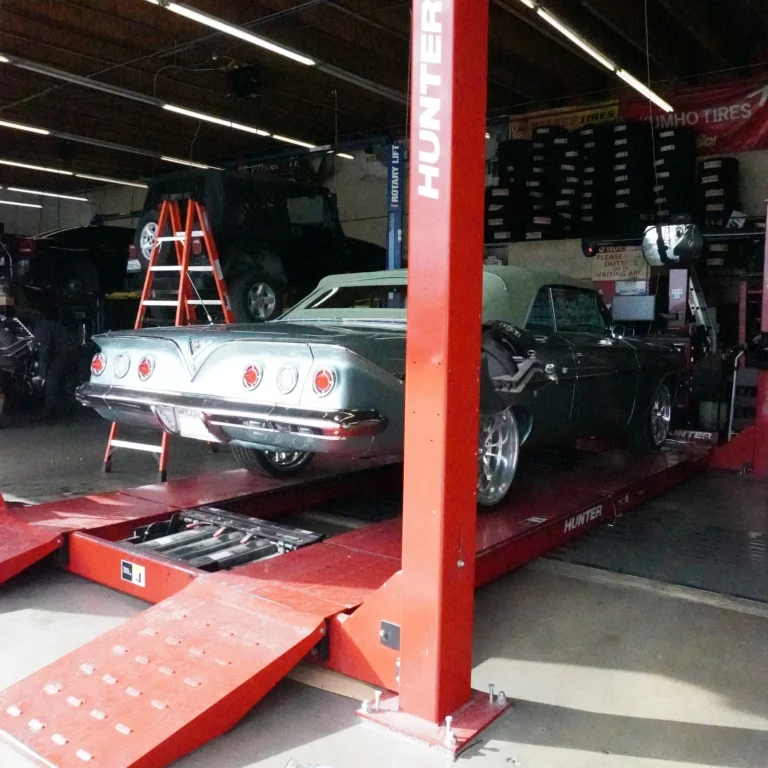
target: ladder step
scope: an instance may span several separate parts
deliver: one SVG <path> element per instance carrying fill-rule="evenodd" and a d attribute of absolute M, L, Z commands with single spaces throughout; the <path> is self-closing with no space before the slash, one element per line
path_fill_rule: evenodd
<path fill-rule="evenodd" d="M 181 272 L 181 266 L 177 265 L 173 266 L 169 265 L 170 266 L 154 266 L 149 269 L 154 272 Z M 188 266 L 188 272 L 204 272 L 209 273 L 213 272 L 213 267 L 208 265 L 204 266 Z"/>
<path fill-rule="evenodd" d="M 157 238 L 157 242 L 161 243 L 164 242 L 183 242 L 185 238 L 185 232 L 179 232 L 172 236 L 162 236 Z M 192 237 L 203 237 L 204 233 L 201 231 L 193 231 L 191 234 Z"/>
<path fill-rule="evenodd" d="M 174 301 L 168 300 L 146 300 L 142 302 L 142 306 L 179 306 L 179 300 Z"/>
<path fill-rule="evenodd" d="M 222 306 L 222 300 L 188 300 L 186 304 L 193 305 L 216 306 Z"/>
<path fill-rule="evenodd" d="M 115 448 L 120 448 L 141 451 L 158 454 L 162 453 L 162 447 L 153 445 L 121 440 L 112 440 L 110 443 L 110 447 Z"/>

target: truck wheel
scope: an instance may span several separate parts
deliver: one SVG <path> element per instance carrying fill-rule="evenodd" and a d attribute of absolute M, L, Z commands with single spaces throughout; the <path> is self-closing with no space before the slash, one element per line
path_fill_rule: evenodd
<path fill-rule="evenodd" d="M 267 273 L 261 270 L 254 270 L 233 280 L 228 288 L 230 301 L 235 321 L 241 323 L 264 322 L 278 317 L 283 312 L 283 285 Z"/>
<path fill-rule="evenodd" d="M 159 214 L 157 211 L 149 211 L 141 217 L 136 230 L 134 239 L 136 254 L 142 266 L 142 270 L 146 271 L 148 266 L 154 241 L 157 234 Z M 160 250 L 160 257 L 162 261 L 168 256 L 171 243 L 161 243 Z M 166 230 L 163 234 L 168 237 L 169 233 L 166 225 Z"/>
<path fill-rule="evenodd" d="M 267 452 L 256 449 L 233 445 L 231 450 L 239 465 L 250 472 L 273 478 L 279 478 L 294 475 L 304 470 L 312 461 L 314 454 L 309 452 Z"/>
<path fill-rule="evenodd" d="M 637 453 L 645 453 L 660 449 L 670 432 L 673 403 L 672 389 L 669 380 L 662 380 L 658 385 L 649 405 L 630 423 L 627 435 L 630 448 Z"/>

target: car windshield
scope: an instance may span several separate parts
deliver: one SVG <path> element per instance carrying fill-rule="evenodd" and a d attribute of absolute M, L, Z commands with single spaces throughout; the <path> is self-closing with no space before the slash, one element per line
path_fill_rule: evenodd
<path fill-rule="evenodd" d="M 284 316 L 288 320 L 299 320 L 306 319 L 337 322 L 404 322 L 406 317 L 407 287 L 404 283 L 393 282 L 335 286 L 323 286 Z"/>

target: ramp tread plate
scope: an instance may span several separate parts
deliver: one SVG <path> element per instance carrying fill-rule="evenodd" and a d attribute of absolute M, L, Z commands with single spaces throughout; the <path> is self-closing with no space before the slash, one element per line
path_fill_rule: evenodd
<path fill-rule="evenodd" d="M 20 521 L 13 513 L 0 513 L 0 585 L 62 546 L 64 540 L 57 531 L 35 529 Z"/>
<path fill-rule="evenodd" d="M 133 498 L 117 492 L 68 499 L 16 509 L 12 514 L 19 522 L 33 528 L 54 530 L 63 533 L 81 530 L 91 531 L 118 524 L 153 520 L 172 515 L 176 508 L 163 504 Z"/>
<path fill-rule="evenodd" d="M 353 551 L 323 542 L 282 556 L 241 566 L 221 576 L 240 588 L 285 606 L 305 610 L 328 617 L 359 606 L 383 585 L 400 567 L 400 560 Z"/>
<path fill-rule="evenodd" d="M 85 765 L 113 768 L 161 768 L 229 729 L 323 638 L 325 627 L 323 618 L 287 609 L 221 583 L 216 576 L 199 578 L 184 590 L 0 693 L 0 737 L 45 764 L 65 768 L 81 768 Z"/>

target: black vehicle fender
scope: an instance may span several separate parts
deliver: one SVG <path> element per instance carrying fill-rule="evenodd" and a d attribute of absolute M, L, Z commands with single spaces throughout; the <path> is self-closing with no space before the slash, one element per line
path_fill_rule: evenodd
<path fill-rule="evenodd" d="M 261 269 L 282 284 L 287 284 L 287 278 L 281 257 L 272 249 L 268 245 L 256 242 L 249 242 L 245 243 L 235 243 L 230 246 L 225 257 L 222 257 L 222 268 L 225 278 L 229 281 L 249 272 L 255 267 Z"/>
<path fill-rule="evenodd" d="M 647 411 L 650 407 L 657 389 L 663 381 L 670 385 L 671 392 L 674 404 L 679 393 L 682 381 L 682 371 L 673 371 L 660 367 L 641 370 L 638 385 L 638 394 L 633 413 L 633 419 Z"/>

